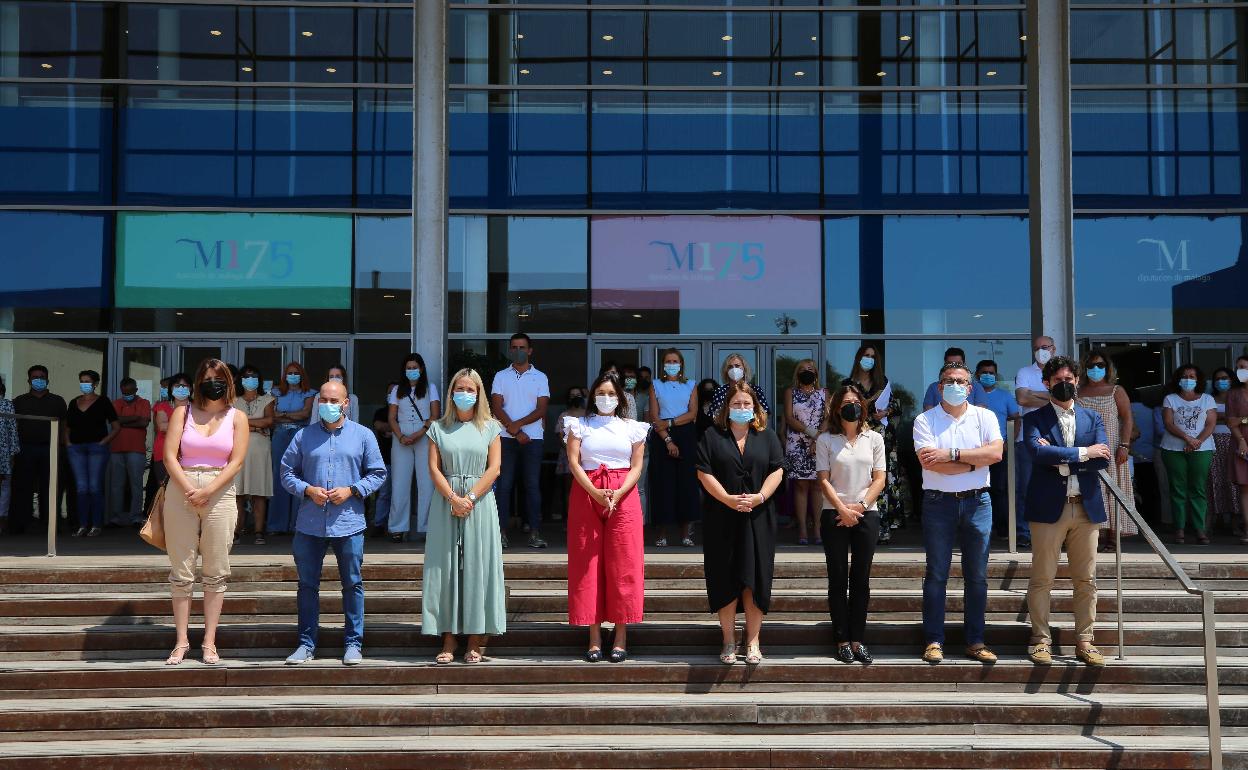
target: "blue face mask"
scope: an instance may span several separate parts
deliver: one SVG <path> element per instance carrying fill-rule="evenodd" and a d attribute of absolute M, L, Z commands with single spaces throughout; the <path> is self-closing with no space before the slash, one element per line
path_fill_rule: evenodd
<path fill-rule="evenodd" d="M 1216 391 L 1221 392 L 1227 392 L 1230 388 L 1231 384 L 1229 379 L 1217 379 L 1214 384 Z"/>
<path fill-rule="evenodd" d="M 47 389 L 48 385 L 48 380 L 45 378 L 35 378 L 31 380 L 31 388 L 35 391 L 43 391 Z"/>
<path fill-rule="evenodd" d="M 170 394 L 168 387 L 161 387 L 160 390 L 160 400 L 164 401 L 168 399 Z"/>
<path fill-rule="evenodd" d="M 183 385 L 179 385 L 172 388 L 172 394 L 175 399 L 182 400 L 188 399 L 190 395 L 190 390 L 189 386 Z"/>
<path fill-rule="evenodd" d="M 336 423 L 342 416 L 342 405 L 334 403 L 319 403 L 318 412 L 321 420 L 327 423 Z"/>
<path fill-rule="evenodd" d="M 138 394 L 123 394 L 122 399 L 127 402 L 133 402 L 136 398 Z"/>
<path fill-rule="evenodd" d="M 754 410 L 750 408 L 739 409 L 733 408 L 729 412 L 729 418 L 733 423 L 740 424 L 745 424 L 750 422 L 755 418 Z"/>
<path fill-rule="evenodd" d="M 80 390 L 84 395 L 93 393 L 94 388 L 94 384 L 89 382 L 80 382 Z"/>
<path fill-rule="evenodd" d="M 995 375 L 990 373 L 982 373 L 978 378 L 981 385 L 987 388 L 995 387 L 997 381 Z"/>
<path fill-rule="evenodd" d="M 1195 390 L 1197 383 L 1195 379 L 1189 378 L 1184 378 L 1179 380 L 1179 385 L 1180 389 L 1186 392 L 1191 392 Z"/>
<path fill-rule="evenodd" d="M 675 377 L 679 375 L 682 368 L 680 364 L 674 363 L 666 363 L 663 368 L 666 375 L 670 377 Z"/>
<path fill-rule="evenodd" d="M 875 359 L 872 357 L 861 357 L 859 363 L 860 367 L 865 371 L 872 371 L 875 365 Z"/>
<path fill-rule="evenodd" d="M 405 369 L 405 375 L 406 379 L 410 382 L 418 381 L 421 375 L 421 371 L 418 367 L 413 369 Z"/>
<path fill-rule="evenodd" d="M 456 407 L 461 410 L 466 411 L 472 409 L 477 404 L 477 395 L 473 392 L 458 391 L 453 394 L 452 399 Z"/>
<path fill-rule="evenodd" d="M 1090 380 L 1094 382 L 1099 382 L 1103 381 L 1106 375 L 1106 368 L 1103 366 L 1094 366 L 1087 369 L 1087 375 Z"/>
<path fill-rule="evenodd" d="M 301 380 L 301 375 L 297 373 L 291 373 L 285 375 L 285 379 L 288 384 L 293 386 L 300 384 Z"/>
<path fill-rule="evenodd" d="M 509 352 L 512 362 L 523 365 L 529 361 L 529 351 L 522 349 L 514 349 Z"/>
<path fill-rule="evenodd" d="M 968 395 L 968 389 L 963 386 L 954 384 L 944 385 L 942 392 L 942 397 L 945 402 L 952 406 L 958 406 L 966 402 Z"/>
<path fill-rule="evenodd" d="M 242 377 L 241 382 L 245 391 L 256 391 L 259 386 L 259 378 L 252 376 Z"/>

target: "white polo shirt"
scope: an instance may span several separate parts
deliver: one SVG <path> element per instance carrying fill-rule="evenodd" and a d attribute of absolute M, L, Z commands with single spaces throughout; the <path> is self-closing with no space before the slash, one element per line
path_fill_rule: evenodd
<path fill-rule="evenodd" d="M 966 410 L 960 418 L 954 418 L 939 405 L 920 414 L 913 423 L 913 440 L 916 451 L 928 447 L 965 450 L 979 448 L 1002 438 L 997 417 L 991 410 L 968 404 Z M 989 487 L 989 466 L 985 465 L 960 474 L 948 475 L 923 469 L 923 489 L 944 492 L 963 492 Z"/>
<path fill-rule="evenodd" d="M 522 373 L 516 370 L 514 366 L 510 366 L 494 375 L 490 393 L 501 395 L 503 399 L 503 408 L 512 420 L 517 420 L 533 412 L 539 398 L 550 396 L 548 380 L 546 375 L 532 366 Z M 523 426 L 522 431 L 535 440 L 542 440 L 544 433 L 544 419 Z M 503 431 L 502 438 L 514 440 L 514 437 Z"/>
<path fill-rule="evenodd" d="M 1043 382 L 1042 368 L 1034 362 L 1022 368 L 1017 372 L 1015 380 L 1015 393 L 1021 388 L 1025 388 L 1035 393 L 1044 394 L 1048 392 Z M 1041 407 L 1026 407 L 1020 405 L 1020 417 L 1034 411 Z M 1024 430 L 1019 429 L 1016 435 L 1016 442 L 1022 442 Z"/>

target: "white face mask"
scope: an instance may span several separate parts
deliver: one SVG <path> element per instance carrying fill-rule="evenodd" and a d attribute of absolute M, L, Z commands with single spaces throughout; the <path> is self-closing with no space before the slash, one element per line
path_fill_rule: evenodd
<path fill-rule="evenodd" d="M 1047 348 L 1041 348 L 1036 350 L 1034 356 L 1035 360 L 1040 366 L 1044 366 L 1051 359 L 1053 354 Z"/>
<path fill-rule="evenodd" d="M 618 407 L 619 401 L 617 397 L 613 396 L 599 395 L 595 397 L 595 404 L 598 410 L 601 414 L 608 415 L 613 414 Z"/>
<path fill-rule="evenodd" d="M 737 366 L 728 368 L 728 377 L 734 382 L 741 380 L 744 376 L 744 371 L 743 367 Z"/>
<path fill-rule="evenodd" d="M 1248 368 L 1242 368 L 1236 370 L 1236 375 L 1239 382 L 1244 383 L 1248 383 Z"/>

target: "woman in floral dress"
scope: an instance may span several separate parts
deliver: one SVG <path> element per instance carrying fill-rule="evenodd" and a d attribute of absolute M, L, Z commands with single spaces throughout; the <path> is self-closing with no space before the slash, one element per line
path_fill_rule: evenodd
<path fill-rule="evenodd" d="M 812 517 L 816 543 L 822 543 L 819 533 L 819 518 L 822 507 L 822 498 L 819 491 L 815 463 L 815 441 L 819 434 L 828 397 L 827 391 L 819 385 L 815 361 L 806 358 L 796 364 L 792 386 L 786 393 L 784 414 L 787 431 L 785 450 L 788 475 L 792 483 L 794 511 L 798 526 L 798 545 L 808 545 L 808 517 Z"/>

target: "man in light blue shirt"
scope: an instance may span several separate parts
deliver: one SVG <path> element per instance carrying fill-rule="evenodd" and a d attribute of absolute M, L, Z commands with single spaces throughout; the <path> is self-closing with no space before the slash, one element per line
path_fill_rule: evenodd
<path fill-rule="evenodd" d="M 931 410 L 942 402 L 940 383 L 937 381 L 930 384 L 925 393 L 923 405 L 923 411 Z M 976 379 L 971 382 L 971 392 L 968 400 L 971 405 L 978 406 L 987 406 L 984 402 L 984 388 Z M 958 363 L 966 366 L 965 354 L 964 350 L 958 347 L 950 347 L 944 353 L 944 365 L 951 363 Z"/>
<path fill-rule="evenodd" d="M 361 572 L 365 526 L 365 499 L 385 482 L 386 470 L 375 435 L 368 428 L 345 418 L 349 395 L 341 381 L 329 381 L 320 388 L 317 419 L 295 435 L 282 458 L 281 485 L 301 502 L 297 514 L 293 548 L 298 577 L 299 647 L 285 662 L 292 666 L 314 658 L 319 624 L 319 591 L 325 552 L 332 548 L 337 560 L 343 595 L 345 665 L 355 665 L 362 661 L 364 598 Z"/>
<path fill-rule="evenodd" d="M 1020 418 L 1020 409 L 1013 394 L 998 387 L 998 366 L 994 360 L 986 359 L 979 362 L 976 368 L 976 382 L 982 386 L 984 393 L 981 405 L 993 412 L 997 417 L 1003 438 L 1007 436 L 1007 423 L 1013 419 L 1017 431 Z M 990 466 L 990 494 L 993 506 L 993 533 L 995 537 L 1002 538 L 1008 537 L 1008 453 L 1012 442 L 1004 441 L 1002 461 Z"/>

